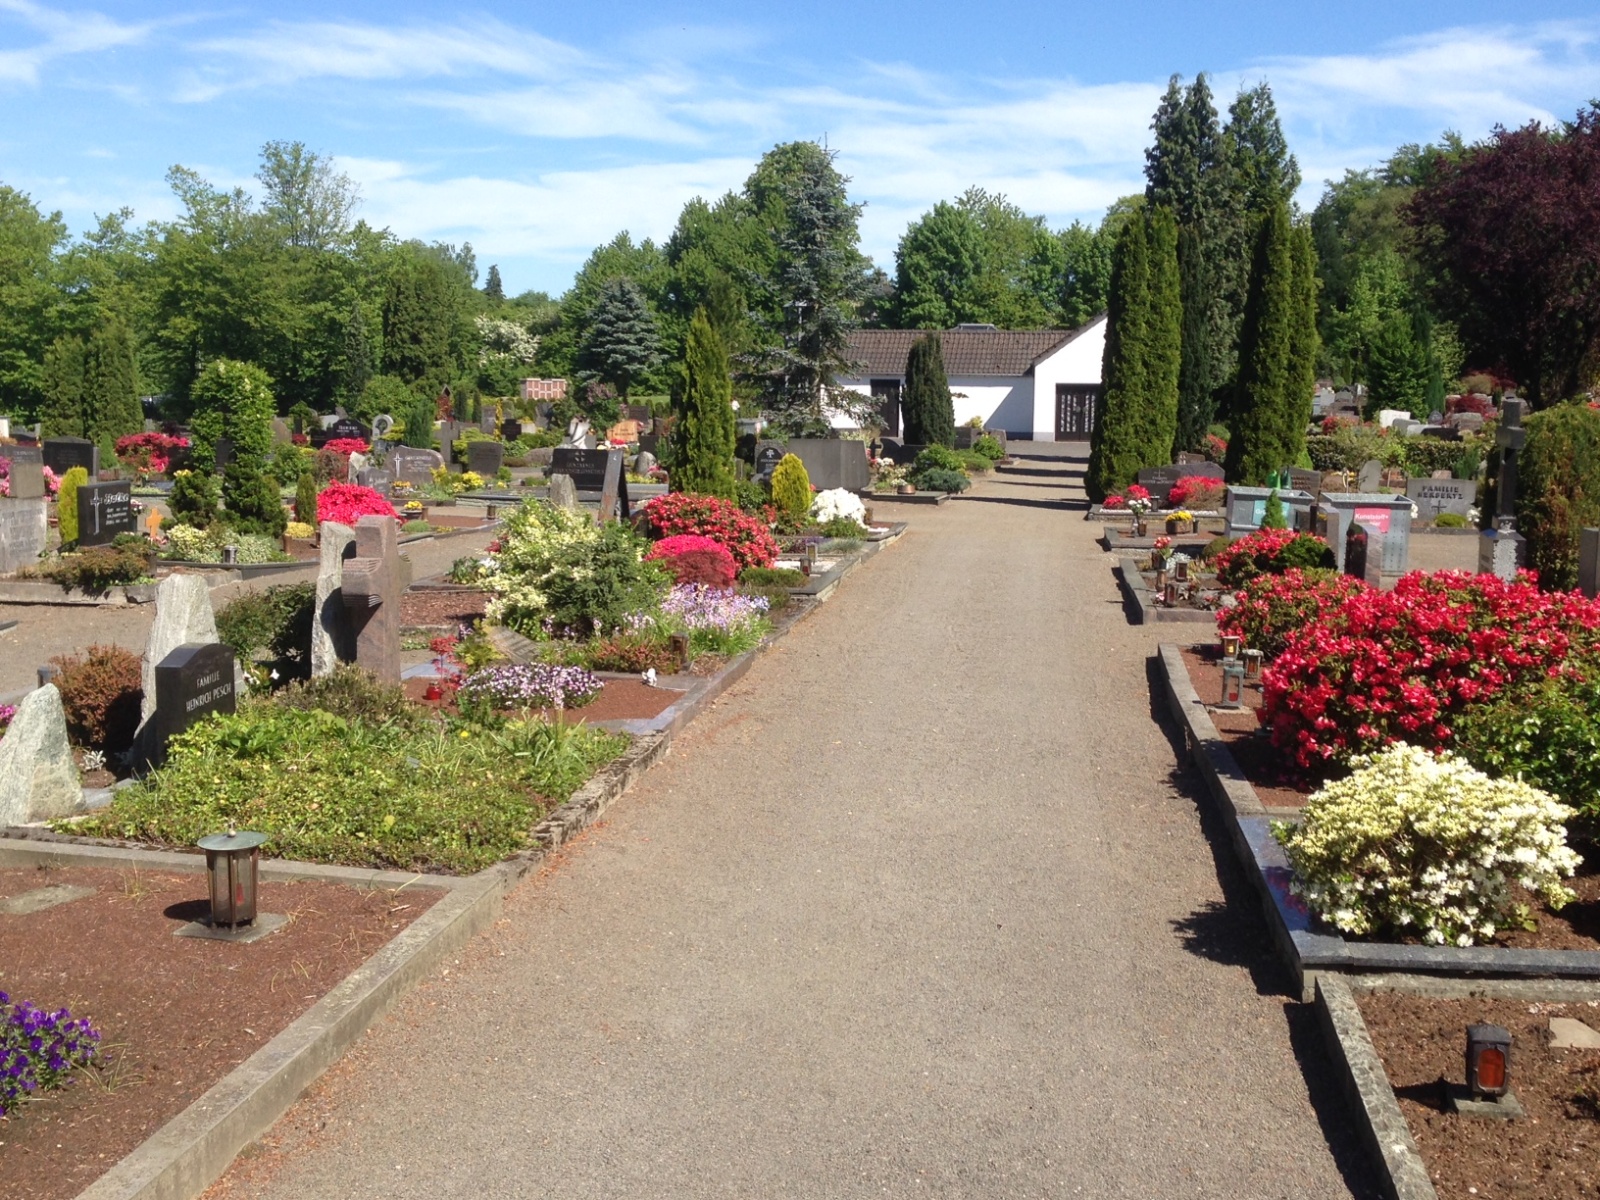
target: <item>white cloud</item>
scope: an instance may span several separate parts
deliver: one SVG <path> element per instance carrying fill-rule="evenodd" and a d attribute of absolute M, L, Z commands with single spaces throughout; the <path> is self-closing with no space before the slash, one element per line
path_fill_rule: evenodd
<path fill-rule="evenodd" d="M 9 15 L 8 24 L 24 26 L 43 39 L 21 49 L 0 49 L 0 80 L 31 85 L 39 84 L 40 69 L 53 60 L 67 56 L 99 52 L 143 41 L 155 23 L 122 24 L 101 13 L 89 11 L 67 12 L 48 8 L 28 0 L 0 0 L 0 20 Z"/>

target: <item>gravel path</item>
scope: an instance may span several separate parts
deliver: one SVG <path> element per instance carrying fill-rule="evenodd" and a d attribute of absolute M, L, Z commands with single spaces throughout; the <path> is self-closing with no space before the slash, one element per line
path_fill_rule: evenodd
<path fill-rule="evenodd" d="M 600 827 L 510 898 L 500 927 L 398 1006 L 213 1193 L 217 1196 L 345 1200 L 387 1197 L 1264 1197 L 1304 1199 L 1371 1195 L 1307 1012 L 1288 1003 L 1249 900 L 1197 808 L 1195 781 L 1174 769 L 1173 733 L 1153 719 L 1147 663 L 1159 635 L 1127 625 L 1097 527 L 1080 519 L 1082 462 L 1037 445 L 1034 458 L 941 509 L 912 509 L 910 534 L 862 570 L 697 722 Z"/>
<path fill-rule="evenodd" d="M 37 668 L 55 656 L 75 653 L 92 644 L 117 644 L 142 654 L 154 614 L 154 605 L 103 607 L 0 604 L 0 626 L 14 620 L 18 625 L 0 634 L 0 699 L 36 686 Z M 445 571 L 458 558 L 486 545 L 493 536 L 488 532 L 414 543 L 406 548 L 416 578 Z M 238 595 L 280 583 L 316 579 L 317 567 L 312 563 L 302 570 L 249 583 L 230 583 L 211 589 L 212 605 L 218 609 Z"/>

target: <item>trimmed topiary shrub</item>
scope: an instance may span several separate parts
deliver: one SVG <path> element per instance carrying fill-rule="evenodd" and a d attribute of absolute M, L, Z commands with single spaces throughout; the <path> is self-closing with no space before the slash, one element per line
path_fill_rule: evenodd
<path fill-rule="evenodd" d="M 77 494 L 79 487 L 89 482 L 87 470 L 81 467 L 73 467 L 64 474 L 57 495 L 58 529 L 62 546 L 75 545 L 79 538 Z"/>
<path fill-rule="evenodd" d="M 811 507 L 813 494 L 807 471 L 802 461 L 794 454 L 785 454 L 774 470 L 771 481 L 771 493 L 773 503 L 779 512 L 795 519 L 803 519 Z"/>
<path fill-rule="evenodd" d="M 318 491 L 314 475 L 309 471 L 304 471 L 299 476 L 296 489 L 295 506 L 295 521 L 314 527 L 319 523 L 318 506 Z"/>
<path fill-rule="evenodd" d="M 1579 530 L 1600 524 L 1600 411 L 1579 403 L 1569 403 L 1528 416 L 1526 445 L 1518 460 L 1517 525 L 1527 540 L 1528 566 L 1538 574 L 1542 587 L 1567 591 L 1577 584 Z"/>
<path fill-rule="evenodd" d="M 1264 530 L 1286 530 L 1288 526 L 1282 502 L 1278 492 L 1275 488 L 1270 493 L 1264 507 L 1264 513 L 1260 528 Z"/>

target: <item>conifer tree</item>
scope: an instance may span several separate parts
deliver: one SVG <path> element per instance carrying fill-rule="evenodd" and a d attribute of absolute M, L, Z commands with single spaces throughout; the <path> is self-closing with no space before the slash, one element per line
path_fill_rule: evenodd
<path fill-rule="evenodd" d="M 579 356 L 580 369 L 591 378 L 614 386 L 619 396 L 626 399 L 633 384 L 661 362 L 659 333 L 642 291 L 632 279 L 621 277 L 607 281 L 592 311 L 588 334 Z"/>
<path fill-rule="evenodd" d="M 1321 346 L 1318 324 L 1318 283 L 1316 250 L 1309 222 L 1293 225 L 1294 281 L 1296 307 L 1291 368 L 1291 388 L 1285 411 L 1287 420 L 1284 464 L 1309 468 L 1311 463 L 1306 453 L 1305 437 L 1312 418 L 1312 405 Z M 1422 356 L 1425 371 L 1430 368 L 1425 349 Z"/>
<path fill-rule="evenodd" d="M 697 309 L 691 321 L 686 344 L 682 389 L 674 404 L 676 418 L 671 433 L 672 462 L 671 481 L 673 490 L 731 498 L 734 490 L 734 456 L 736 433 L 728 359 L 723 342 L 704 309 Z"/>
<path fill-rule="evenodd" d="M 1182 312 L 1177 226 L 1170 210 L 1160 206 L 1146 210 L 1143 219 L 1146 226 L 1149 269 L 1148 314 L 1144 324 L 1146 336 L 1144 382 L 1138 468 L 1172 463 L 1179 415 L 1179 387 L 1181 368 Z"/>
<path fill-rule="evenodd" d="M 504 303 L 505 295 L 498 264 L 490 264 L 483 292 L 490 305 L 497 307 Z"/>
<path fill-rule="evenodd" d="M 360 303 L 353 303 L 345 322 L 343 350 L 344 361 L 340 381 L 340 391 L 346 405 L 353 405 L 361 397 L 373 375 L 373 352 L 364 314 Z"/>
<path fill-rule="evenodd" d="M 271 380 L 257 365 L 219 358 L 206 365 L 191 389 L 197 412 L 193 423 L 197 444 L 205 438 L 204 451 L 214 453 L 216 437 L 226 437 L 232 442 L 233 456 L 225 468 L 222 493 L 229 524 L 242 532 L 261 532 L 276 536 L 281 534 L 287 519 L 278 495 L 278 483 L 265 473 L 272 448 L 271 421 L 276 409 Z"/>
<path fill-rule="evenodd" d="M 1108 305 L 1108 321 L 1102 372 L 1103 393 L 1102 408 L 1092 436 L 1085 485 L 1091 500 L 1098 502 L 1133 481 L 1138 469 L 1139 447 L 1138 410 L 1145 388 L 1145 320 L 1148 312 L 1149 278 L 1148 245 L 1144 221 L 1135 218 L 1126 221 L 1116 240 Z"/>
<path fill-rule="evenodd" d="M 58 337 L 47 349 L 44 358 L 43 387 L 44 403 L 38 413 L 43 434 L 48 437 L 83 437 L 85 432 L 84 415 L 84 344 L 78 336 Z"/>
<path fill-rule="evenodd" d="M 91 334 L 83 359 L 83 387 L 86 436 L 112 448 L 117 438 L 143 431 L 143 411 L 138 392 L 137 369 L 132 335 L 127 324 L 112 315 L 102 320 Z"/>
<path fill-rule="evenodd" d="M 1239 380 L 1225 468 L 1230 481 L 1260 486 L 1271 473 L 1294 463 L 1303 447 L 1303 429 L 1298 442 L 1291 431 L 1300 406 L 1296 392 L 1304 370 L 1294 362 L 1295 351 L 1305 345 L 1301 326 L 1305 304 L 1296 294 L 1298 256 L 1285 202 L 1280 202 L 1260 222 L 1251 265 L 1248 297 L 1240 344 Z"/>
<path fill-rule="evenodd" d="M 943 362 L 941 341 L 937 334 L 930 333 L 913 343 L 908 355 L 905 393 L 902 398 L 902 412 L 905 443 L 909 445 L 954 445 L 954 421 L 953 404 Z"/>

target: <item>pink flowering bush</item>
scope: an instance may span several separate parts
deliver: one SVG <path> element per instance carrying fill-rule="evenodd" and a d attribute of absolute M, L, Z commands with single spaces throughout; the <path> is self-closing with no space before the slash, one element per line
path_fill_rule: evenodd
<path fill-rule="evenodd" d="M 1261 574 L 1280 574 L 1291 569 L 1316 567 L 1329 568 L 1335 565 L 1333 554 L 1326 542 L 1310 533 L 1298 533 L 1284 529 L 1261 529 L 1238 538 L 1214 557 L 1213 564 L 1220 584 L 1228 588 L 1238 587 Z"/>
<path fill-rule="evenodd" d="M 664 538 L 654 544 L 645 556 L 646 561 L 660 562 L 673 576 L 676 584 L 701 584 L 716 588 L 733 588 L 737 574 L 737 566 L 731 553 L 723 544 L 711 538 L 695 534 L 681 534 Z"/>
<path fill-rule="evenodd" d="M 147 432 L 122 437 L 115 442 L 115 451 L 118 459 L 143 476 L 166 474 L 175 457 L 191 445 L 187 438 L 156 432 Z"/>
<path fill-rule="evenodd" d="M 686 534 L 703 536 L 720 544 L 728 550 L 741 570 L 748 567 L 770 567 L 777 558 L 778 545 L 767 525 L 729 501 L 714 497 L 687 493 L 670 493 L 652 499 L 641 510 L 649 536 L 656 540 Z"/>
<path fill-rule="evenodd" d="M 1128 486 L 1120 493 L 1107 496 L 1102 503 L 1102 508 L 1125 509 L 1137 513 L 1150 511 L 1153 506 L 1151 495 L 1147 488 L 1135 483 Z"/>
<path fill-rule="evenodd" d="M 1226 487 L 1224 481 L 1201 475 L 1181 476 L 1169 490 L 1167 497 L 1167 507 L 1171 509 L 1220 509 L 1225 497 Z"/>
<path fill-rule="evenodd" d="M 1455 720 L 1467 707 L 1488 701 L 1510 686 L 1560 673 L 1575 651 L 1592 649 L 1600 639 L 1600 604 L 1577 593 L 1543 593 L 1528 572 L 1508 584 L 1491 575 L 1414 572 L 1403 577 L 1390 593 L 1368 588 L 1357 589 L 1285 635 L 1282 652 L 1265 670 L 1263 719 L 1275 744 L 1301 771 L 1317 774 L 1355 754 L 1368 753 L 1399 740 L 1431 750 L 1451 746 Z"/>
<path fill-rule="evenodd" d="M 398 513 L 384 496 L 374 489 L 357 485 L 334 483 L 323 489 L 317 496 L 317 516 L 319 522 L 331 521 L 353 527 L 360 517 L 374 515 L 398 518 Z"/>
<path fill-rule="evenodd" d="M 1245 584 L 1235 594 L 1236 604 L 1218 613 L 1217 626 L 1219 633 L 1240 635 L 1246 647 L 1262 651 L 1267 660 L 1275 659 L 1283 650 L 1288 636 L 1367 588 L 1363 581 L 1332 571 L 1292 568 L 1281 574 L 1260 574 Z"/>

